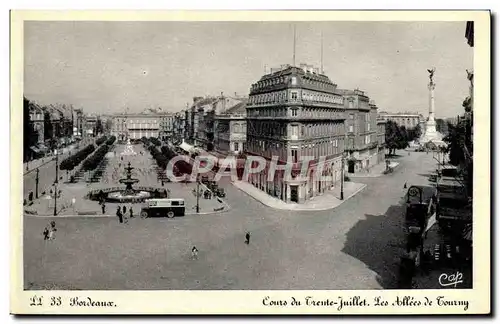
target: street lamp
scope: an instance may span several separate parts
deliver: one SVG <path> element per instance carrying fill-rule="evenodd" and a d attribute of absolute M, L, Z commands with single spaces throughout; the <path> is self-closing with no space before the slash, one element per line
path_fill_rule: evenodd
<path fill-rule="evenodd" d="M 345 160 L 345 155 L 346 154 L 342 153 L 341 168 L 341 187 L 340 196 L 340 200 L 344 200 L 344 178 Z"/>
<path fill-rule="evenodd" d="M 193 189 L 193 193 L 196 197 L 196 213 L 199 213 L 199 199 L 203 192 L 201 189 L 201 192 L 199 186 L 200 184 L 199 177 L 197 177 L 196 184 L 196 189 Z"/>
<path fill-rule="evenodd" d="M 57 149 L 53 152 L 55 152 L 56 158 L 56 175 L 54 185 L 55 188 L 54 193 L 54 211 L 53 213 L 55 217 L 57 214 L 57 203 L 58 187 L 57 189 L 58 181 L 58 153 Z"/>
<path fill-rule="evenodd" d="M 39 177 L 39 170 L 37 167 L 36 171 L 36 175 L 35 182 L 36 186 L 35 191 L 35 198 L 38 199 L 38 193 Z"/>

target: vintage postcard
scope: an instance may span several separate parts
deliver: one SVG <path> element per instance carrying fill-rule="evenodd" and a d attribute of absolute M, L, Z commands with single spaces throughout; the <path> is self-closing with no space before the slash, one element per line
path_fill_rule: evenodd
<path fill-rule="evenodd" d="M 486 11 L 170 11 L 11 11 L 11 313 L 18 314 L 486 314 L 491 312 L 490 232 L 490 13 Z"/>

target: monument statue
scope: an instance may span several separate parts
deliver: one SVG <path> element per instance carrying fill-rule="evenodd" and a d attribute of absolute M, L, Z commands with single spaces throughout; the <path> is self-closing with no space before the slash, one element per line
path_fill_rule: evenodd
<path fill-rule="evenodd" d="M 433 77 L 436 69 L 435 68 L 435 67 L 431 69 L 427 69 L 427 70 L 429 73 L 430 83 L 433 83 Z"/>
<path fill-rule="evenodd" d="M 435 102 L 434 93 L 436 85 L 433 80 L 434 74 L 437 68 L 433 67 L 432 69 L 426 69 L 429 73 L 429 77 L 430 81 L 428 85 L 429 95 L 429 114 L 425 124 L 425 128 L 423 132 L 422 136 L 419 141 L 422 145 L 431 142 L 436 144 L 440 143 L 442 139 L 442 135 L 438 132 L 436 128 L 435 113 Z"/>

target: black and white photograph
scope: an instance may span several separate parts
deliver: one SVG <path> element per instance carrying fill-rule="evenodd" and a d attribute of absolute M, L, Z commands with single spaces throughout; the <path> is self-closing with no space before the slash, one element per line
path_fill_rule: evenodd
<path fill-rule="evenodd" d="M 19 213 L 20 232 L 19 247 L 21 291 L 34 298 L 25 304 L 43 303 L 36 293 L 45 294 L 44 306 L 113 306 L 110 298 L 102 300 L 83 294 L 65 300 L 53 293 L 61 291 L 268 291 L 255 298 L 258 308 L 289 305 L 294 291 L 311 291 L 298 302 L 300 306 L 329 306 L 334 311 L 377 304 L 372 298 L 364 297 L 362 291 L 405 291 L 390 301 L 394 307 L 424 301 L 425 291 L 443 290 L 431 299 L 443 312 L 467 314 L 472 302 L 467 295 L 479 288 L 478 280 L 489 282 L 489 252 L 489 214 L 477 214 L 475 199 L 489 212 L 489 92 L 481 92 L 483 99 L 475 110 L 475 75 L 477 58 L 474 28 L 480 18 L 489 25 L 489 13 L 463 12 L 464 19 L 420 20 L 296 20 L 137 20 L 27 19 L 22 22 L 19 97 L 11 110 L 17 110 L 19 128 L 13 130 L 19 157 Z M 314 297 L 314 291 L 351 291 L 349 298 L 332 296 L 328 302 Z M 477 216 L 486 224 L 478 234 Z M 464 290 L 448 298 L 446 291 Z M 289 297 L 273 298 L 273 290 Z M 415 291 L 422 295 L 404 299 Z M 479 182 L 484 189 L 477 198 Z"/>

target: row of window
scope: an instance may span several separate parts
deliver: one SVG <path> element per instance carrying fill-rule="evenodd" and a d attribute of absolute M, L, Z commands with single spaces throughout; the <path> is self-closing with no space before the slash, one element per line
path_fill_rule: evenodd
<path fill-rule="evenodd" d="M 301 96 L 303 101 L 323 102 L 328 103 L 341 104 L 345 103 L 343 97 L 331 94 L 318 93 L 310 91 L 302 90 Z"/>
<path fill-rule="evenodd" d="M 299 146 L 294 146 L 290 147 L 290 156 L 293 163 L 299 162 L 301 156 L 308 156 L 313 157 L 316 159 L 322 156 L 330 156 L 342 152 L 341 139 L 333 139 L 307 144 L 303 144 Z M 281 160 L 287 160 L 288 145 L 284 144 L 262 140 L 258 140 L 252 141 L 251 139 L 248 143 L 248 147 L 250 151 L 260 154 L 270 159 L 276 156 Z"/>

